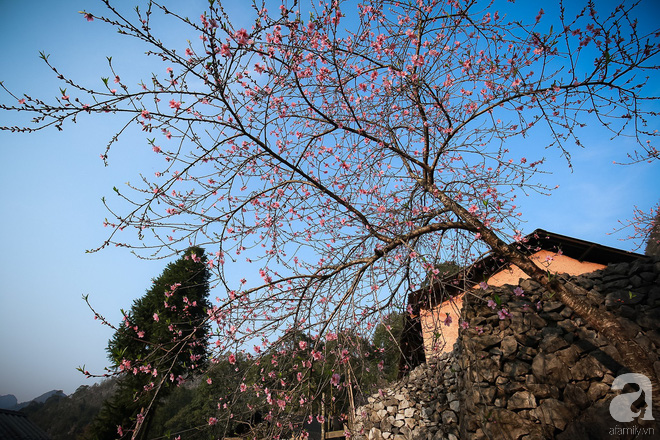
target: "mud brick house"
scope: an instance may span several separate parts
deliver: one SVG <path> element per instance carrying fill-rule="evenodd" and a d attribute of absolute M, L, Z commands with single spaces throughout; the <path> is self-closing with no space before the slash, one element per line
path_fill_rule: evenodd
<path fill-rule="evenodd" d="M 413 299 L 416 303 L 414 307 L 419 310 L 420 321 L 424 344 L 425 357 L 433 353 L 451 351 L 458 336 L 459 325 L 443 325 L 449 316 L 449 322 L 456 324 L 461 320 L 460 313 L 465 295 L 469 295 L 480 288 L 481 283 L 494 287 L 506 285 L 518 285 L 520 279 L 528 279 L 527 275 L 514 265 L 508 264 L 496 256 L 489 256 L 474 263 L 466 273 L 460 273 L 438 281 L 428 292 L 418 291 Z M 552 274 L 566 274 L 572 276 L 577 276 L 605 269 L 608 264 L 629 263 L 645 257 L 642 255 L 538 229 L 521 240 L 521 246 L 538 266 Z"/>
<path fill-rule="evenodd" d="M 368 404 L 357 409 L 353 432 L 354 438 L 375 440 L 496 439 L 530 440 L 541 439 L 660 439 L 660 409 L 650 409 L 650 396 L 641 393 L 632 406 L 640 412 L 632 422 L 621 423 L 612 417 L 609 403 L 623 391 L 612 389 L 615 378 L 628 372 L 617 349 L 575 313 L 514 267 L 495 257 L 486 257 L 461 273 L 448 277 L 408 298 L 414 314 L 408 320 L 402 340 L 405 352 L 399 381 L 369 398 Z M 631 338 L 646 350 L 660 377 L 660 256 L 649 257 L 537 229 L 523 240 L 526 250 L 549 275 L 560 274 L 566 281 L 583 287 L 587 292 L 587 299 L 593 306 L 613 313 Z M 487 302 L 495 297 L 509 311 L 504 318 Z M 446 327 L 447 314 L 452 317 L 450 325 Z"/>

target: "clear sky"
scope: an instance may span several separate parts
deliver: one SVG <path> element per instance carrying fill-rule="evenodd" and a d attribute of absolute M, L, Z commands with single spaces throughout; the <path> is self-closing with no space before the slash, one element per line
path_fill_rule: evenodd
<path fill-rule="evenodd" d="M 104 348 L 113 332 L 95 320 L 80 296 L 88 293 L 94 306 L 112 322 L 120 321 L 120 308 L 126 308 L 149 287 L 151 278 L 158 276 L 167 262 L 139 260 L 122 249 L 109 249 L 91 255 L 84 251 L 99 246 L 107 236 L 102 223 L 107 214 L 100 197 L 111 197 L 113 186 L 121 187 L 126 181 L 137 180 L 140 172 L 151 173 L 153 157 L 143 137 L 129 137 L 111 155 L 111 166 L 106 168 L 98 157 L 117 127 L 107 118 L 89 118 L 67 125 L 62 133 L 52 128 L 30 135 L 0 132 L 1 201 L 0 232 L 0 394 L 14 394 L 22 402 L 54 388 L 71 394 L 79 385 L 92 383 L 74 369 L 84 363 L 90 371 L 101 371 L 107 364 Z M 131 85 L 149 76 L 150 69 L 142 54 L 146 50 L 97 21 L 88 24 L 77 11 L 87 8 L 91 13 L 102 8 L 98 1 L 0 0 L 0 80 L 15 92 L 57 97 L 61 85 L 38 57 L 39 50 L 51 54 L 51 61 L 68 76 L 95 84 L 103 76 L 109 76 L 105 56 L 111 56 L 123 78 L 131 76 Z M 557 172 L 547 181 L 561 185 L 552 197 L 532 196 L 522 202 L 526 221 L 524 233 L 539 228 L 629 250 L 636 244 L 618 240 L 626 234 L 610 235 L 619 221 L 631 217 L 634 205 L 648 211 L 660 198 L 660 163 L 625 166 L 612 165 L 613 160 L 625 160 L 625 143 L 619 140 L 612 142 L 599 130 L 592 130 L 585 138 L 590 148 L 573 152 L 574 172 L 570 173 L 561 161 L 551 162 Z M 185 8 L 184 16 L 199 17 L 206 0 L 175 2 Z M 0 126 L 21 122 L 15 115 L 0 114 Z M 648 18 L 660 17 L 659 6 L 647 6 Z M 175 29 L 168 38 L 193 39 L 195 35 L 178 35 Z M 654 82 L 660 84 L 657 73 Z"/>

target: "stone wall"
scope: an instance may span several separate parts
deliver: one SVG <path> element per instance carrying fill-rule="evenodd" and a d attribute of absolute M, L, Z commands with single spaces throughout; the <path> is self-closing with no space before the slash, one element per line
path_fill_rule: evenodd
<path fill-rule="evenodd" d="M 522 280 L 519 285 L 525 292 L 516 296 L 513 285 L 490 288 L 465 301 L 463 315 L 469 326 L 462 330 L 454 351 L 417 368 L 405 379 L 369 398 L 369 404 L 359 409 L 353 438 L 383 439 L 541 439 L 660 438 L 660 427 L 638 419 L 628 424 L 616 422 L 609 414 L 609 403 L 616 393 L 610 389 L 614 378 L 629 371 L 622 366 L 619 352 L 570 309 L 543 291 L 538 284 L 530 280 Z M 654 358 L 656 371 L 660 372 L 660 258 L 611 265 L 601 271 L 570 278 L 572 282 L 588 290 L 588 300 L 597 307 L 611 311 L 617 315 L 628 333 Z M 501 316 L 500 307 L 489 308 L 488 300 L 497 298 L 511 317 Z M 653 435 L 639 435 L 640 429 L 654 429 Z M 655 419 L 660 421 L 660 413 L 656 410 Z"/>
<path fill-rule="evenodd" d="M 457 385 L 457 374 L 459 366 L 453 354 L 445 353 L 439 357 L 417 367 L 407 376 L 388 389 L 382 391 L 368 398 L 369 404 L 358 409 L 353 433 L 358 434 L 357 438 L 396 440 L 415 439 L 446 439 L 457 440 L 459 436 L 458 415 L 460 411 L 459 391 Z"/>

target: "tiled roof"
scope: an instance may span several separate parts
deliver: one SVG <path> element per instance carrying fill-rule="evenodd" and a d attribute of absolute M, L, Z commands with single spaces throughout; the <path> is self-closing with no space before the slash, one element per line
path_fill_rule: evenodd
<path fill-rule="evenodd" d="M 5 440 L 51 440 L 49 436 L 41 429 L 29 420 L 26 415 L 20 412 L 3 409 L 0 409 L 0 439 Z"/>
<path fill-rule="evenodd" d="M 540 229 L 537 229 L 522 239 L 518 249 L 527 254 L 531 254 L 539 250 L 560 251 L 565 255 L 579 261 L 586 261 L 601 264 L 628 262 L 646 258 L 644 255 L 618 249 Z M 409 300 L 410 304 L 421 303 L 434 303 L 437 298 L 446 298 L 447 294 L 457 293 L 463 290 L 452 293 L 452 285 L 461 285 L 464 289 L 467 284 L 472 285 L 484 279 L 509 265 L 508 261 L 495 254 L 491 254 L 473 263 L 466 271 L 462 271 L 438 281 L 430 290 L 428 287 L 415 291 Z"/>

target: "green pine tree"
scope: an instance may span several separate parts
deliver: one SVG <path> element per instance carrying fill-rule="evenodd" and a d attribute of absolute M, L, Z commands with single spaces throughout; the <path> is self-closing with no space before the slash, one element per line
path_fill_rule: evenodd
<path fill-rule="evenodd" d="M 651 231 L 649 234 L 648 239 L 646 244 L 645 255 L 650 256 L 660 256 L 660 209 L 659 209 L 654 219 Z"/>
<path fill-rule="evenodd" d="M 120 373 L 117 393 L 105 403 L 91 430 L 91 438 L 101 440 L 120 438 L 118 426 L 126 437 L 130 436 L 129 430 L 141 419 L 140 437 L 144 439 L 157 404 L 188 376 L 206 365 L 210 324 L 203 322 L 210 305 L 208 300 L 210 275 L 203 249 L 191 246 L 180 259 L 168 265 L 144 296 L 134 301 L 130 311 L 124 312 L 124 319 L 109 342 L 107 350 L 113 369 Z"/>

